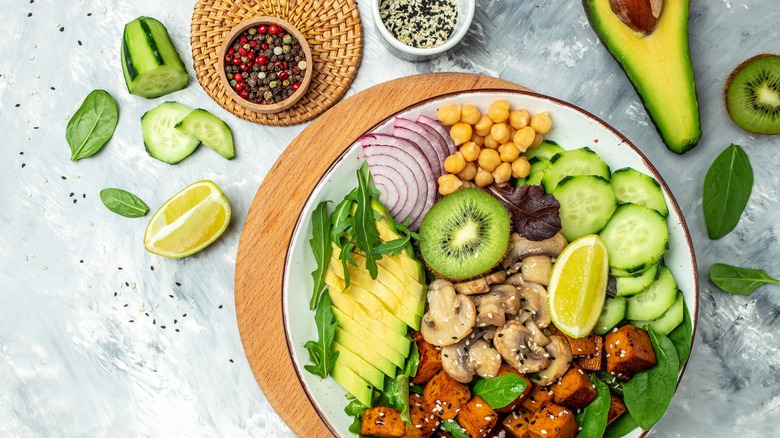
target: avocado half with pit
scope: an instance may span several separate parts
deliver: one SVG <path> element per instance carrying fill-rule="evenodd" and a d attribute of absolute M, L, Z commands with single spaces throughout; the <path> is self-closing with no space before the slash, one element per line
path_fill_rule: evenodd
<path fill-rule="evenodd" d="M 611 2 L 627 4 L 644 3 L 649 0 L 582 0 L 592 26 L 605 46 L 621 66 L 636 89 L 666 146 L 673 152 L 681 154 L 693 148 L 701 138 L 701 126 L 693 71 L 688 42 L 688 24 L 689 0 L 668 0 L 659 2 L 662 6 L 655 28 L 647 32 L 638 31 L 626 24 L 612 8 Z"/>

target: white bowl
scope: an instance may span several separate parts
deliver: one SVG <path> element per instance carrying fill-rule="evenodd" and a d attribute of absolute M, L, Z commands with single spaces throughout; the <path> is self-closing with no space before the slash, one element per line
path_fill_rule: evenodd
<path fill-rule="evenodd" d="M 383 0 L 372 0 L 372 12 L 374 23 L 381 37 L 381 40 L 392 54 L 397 57 L 404 60 L 416 62 L 429 60 L 438 55 L 451 49 L 459 43 L 467 32 L 472 22 L 476 5 L 476 0 L 456 0 L 457 4 L 458 14 L 454 29 L 449 39 L 442 45 L 432 48 L 415 48 L 401 42 L 392 35 L 386 27 L 380 16 L 379 7 Z"/>
<path fill-rule="evenodd" d="M 414 119 L 419 113 L 434 116 L 437 107 L 447 102 L 475 104 L 484 111 L 495 99 L 507 99 L 513 108 L 522 107 L 532 112 L 550 111 L 554 127 L 545 138 L 555 141 L 567 150 L 587 146 L 596 152 L 614 170 L 631 167 L 653 176 L 661 184 L 669 209 L 667 220 L 670 234 L 669 247 L 664 259 L 683 293 L 695 333 L 698 304 L 698 283 L 695 256 L 689 233 L 680 209 L 667 185 L 652 164 L 626 139 L 616 130 L 594 116 L 572 105 L 553 98 L 532 93 L 502 91 L 473 91 L 453 93 L 417 104 L 400 112 L 395 115 Z M 311 272 L 317 267 L 309 245 L 311 234 L 311 214 L 320 201 L 329 200 L 336 204 L 357 185 L 356 171 L 364 161 L 361 145 L 357 142 L 345 152 L 323 177 L 311 194 L 296 225 L 286 259 L 282 297 L 284 321 L 288 345 L 298 375 L 311 402 L 332 432 L 338 436 L 351 437 L 348 428 L 353 419 L 344 413 L 346 392 L 330 378 L 321 379 L 304 370 L 303 366 L 309 362 L 308 354 L 303 346 L 306 341 L 317 338 L 314 313 L 308 310 L 313 283 Z M 392 129 L 392 117 L 375 127 L 374 131 L 390 133 Z M 628 437 L 642 436 L 639 428 Z"/>

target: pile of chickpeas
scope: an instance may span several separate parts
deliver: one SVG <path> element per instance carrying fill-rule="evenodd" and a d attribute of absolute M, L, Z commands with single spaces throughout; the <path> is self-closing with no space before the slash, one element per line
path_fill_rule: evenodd
<path fill-rule="evenodd" d="M 493 101 L 484 115 L 476 105 L 447 103 L 437 109 L 437 119 L 450 128 L 448 133 L 460 150 L 446 158 L 444 166 L 448 173 L 438 178 L 438 189 L 440 194 L 447 195 L 466 187 L 484 187 L 492 184 L 507 185 L 511 178 L 526 178 L 531 170 L 528 160 L 522 153 L 541 144 L 544 136 L 552 128 L 552 121 L 548 112 L 541 112 L 531 116 L 526 109 L 518 109 L 512 110 L 508 101 L 502 99 Z"/>

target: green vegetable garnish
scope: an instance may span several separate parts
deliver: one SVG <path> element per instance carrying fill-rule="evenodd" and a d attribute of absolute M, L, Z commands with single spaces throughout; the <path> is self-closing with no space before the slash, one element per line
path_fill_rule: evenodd
<path fill-rule="evenodd" d="M 736 294 L 749 295 L 760 287 L 765 284 L 780 284 L 780 281 L 770 276 L 762 269 L 753 269 L 718 263 L 711 265 L 709 272 L 710 279 L 714 283 L 721 289 L 729 293 Z"/>
<path fill-rule="evenodd" d="M 610 405 L 610 390 L 606 384 L 591 374 L 590 377 L 591 381 L 595 386 L 598 395 L 594 401 L 589 404 L 577 418 L 580 425 L 580 430 L 577 436 L 579 438 L 602 438 L 607 425 L 608 414 Z"/>
<path fill-rule="evenodd" d="M 463 428 L 456 422 L 452 420 L 443 420 L 441 423 L 441 428 L 448 433 L 454 438 L 470 438 Z"/>
<path fill-rule="evenodd" d="M 705 177 L 703 192 L 703 209 L 709 237 L 714 240 L 722 238 L 736 227 L 749 199 L 753 184 L 753 171 L 747 156 L 743 149 L 739 145 L 733 144 L 727 148 L 714 160 Z"/>
<path fill-rule="evenodd" d="M 142 217 L 148 212 L 149 208 L 147 204 L 137 196 L 127 191 L 116 188 L 107 188 L 100 191 L 100 198 L 103 204 L 110 210 L 115 213 L 125 217 L 132 218 Z"/>
<path fill-rule="evenodd" d="M 482 398 L 491 408 L 496 409 L 504 407 L 508 405 L 525 391 L 527 386 L 525 380 L 517 374 L 511 373 L 507 373 L 500 376 L 477 381 L 473 387 L 473 394 Z"/>
<path fill-rule="evenodd" d="M 629 412 L 625 412 L 608 426 L 605 431 L 603 438 L 619 438 L 623 437 L 638 427 L 638 425 Z"/>
<path fill-rule="evenodd" d="M 355 239 L 355 244 L 357 248 L 364 253 L 366 259 L 365 266 L 369 273 L 372 279 L 376 279 L 378 274 L 378 268 L 376 262 L 381 255 L 377 256 L 374 252 L 374 248 L 380 246 L 381 242 L 379 238 L 379 233 L 376 227 L 373 209 L 371 206 L 371 198 L 373 194 L 377 192 L 373 185 L 368 165 L 364 162 L 360 169 L 357 172 L 358 180 L 357 201 L 357 207 L 354 216 L 354 224 L 353 228 Z"/>
<path fill-rule="evenodd" d="M 668 335 L 669 339 L 673 342 L 678 354 L 680 370 L 682 368 L 688 359 L 691 350 L 692 336 L 692 322 L 688 313 L 687 304 L 683 303 L 683 321 Z"/>
<path fill-rule="evenodd" d="M 116 103 L 112 96 L 104 90 L 97 89 L 89 93 L 80 107 L 69 121 L 66 130 L 66 138 L 71 150 L 71 160 L 74 161 L 91 156 L 98 152 L 113 135 L 118 121 L 118 111 Z"/>
<path fill-rule="evenodd" d="M 318 341 L 310 340 L 303 345 L 308 351 L 311 364 L 304 365 L 304 368 L 311 373 L 320 377 L 325 378 L 329 375 L 338 356 L 338 353 L 332 349 L 332 344 L 338 324 L 334 319 L 331 307 L 331 303 L 329 295 L 323 293 L 315 314 L 315 319 L 318 335 Z"/>
<path fill-rule="evenodd" d="M 317 269 L 311 273 L 314 281 L 314 287 L 312 297 L 310 303 L 310 309 L 315 309 L 325 286 L 325 273 L 327 269 L 332 252 L 332 248 L 330 240 L 331 220 L 327 210 L 327 201 L 323 201 L 317 206 L 312 215 L 312 237 L 309 242 L 314 256 L 317 263 Z"/>

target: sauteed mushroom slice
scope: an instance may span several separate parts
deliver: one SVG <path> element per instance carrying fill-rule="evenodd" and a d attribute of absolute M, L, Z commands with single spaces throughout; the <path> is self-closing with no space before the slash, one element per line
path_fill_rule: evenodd
<path fill-rule="evenodd" d="M 497 271 L 497 272 L 475 279 L 464 282 L 458 283 L 454 285 L 456 292 L 467 295 L 481 294 L 489 291 L 491 285 L 501 283 L 505 281 L 508 275 L 503 271 Z"/>
<path fill-rule="evenodd" d="M 520 272 L 507 278 L 507 283 L 517 286 L 520 291 L 520 301 L 521 311 L 529 314 L 539 328 L 546 328 L 551 322 L 548 304 L 548 295 L 545 287 L 537 283 L 529 282 L 524 280 Z"/>
<path fill-rule="evenodd" d="M 543 333 L 532 319 L 530 319 L 523 324 L 529 331 L 532 335 L 535 343 L 540 346 L 544 347 L 550 343 L 550 339 Z"/>
<path fill-rule="evenodd" d="M 437 279 L 429 285 L 428 296 L 428 310 L 423 316 L 420 330 L 425 340 L 430 343 L 437 346 L 446 346 L 454 344 L 467 337 L 476 323 L 476 308 L 469 297 L 457 294 L 451 283 L 445 280 Z"/>
<path fill-rule="evenodd" d="M 533 339 L 533 335 L 522 323 L 512 320 L 497 330 L 493 342 L 496 349 L 508 364 L 523 373 L 533 373 L 544 369 L 549 365 L 550 361 L 543 347 L 539 346 Z"/>
<path fill-rule="evenodd" d="M 483 339 L 476 339 L 469 349 L 469 359 L 477 375 L 483 378 L 489 378 L 496 377 L 502 362 L 502 358 L 496 349 Z"/>
<path fill-rule="evenodd" d="M 504 326 L 506 319 L 506 314 L 514 315 L 518 313 L 520 305 L 519 293 L 516 287 L 508 284 L 499 284 L 491 286 L 489 293 L 472 296 L 472 300 L 476 306 L 478 314 L 476 323 L 477 327 L 498 326 Z"/>
<path fill-rule="evenodd" d="M 510 234 L 510 249 L 502 264 L 503 267 L 508 268 L 524 258 L 535 255 L 544 255 L 552 257 L 556 257 L 561 253 L 568 243 L 564 236 L 559 233 L 548 239 L 540 241 L 533 241 L 524 238 L 517 233 Z"/>
<path fill-rule="evenodd" d="M 572 359 L 572 354 L 570 344 L 563 336 L 557 335 L 549 335 L 550 343 L 544 348 L 550 359 L 550 363 L 547 367 L 540 371 L 532 374 L 528 376 L 533 383 L 544 386 L 550 385 L 557 379 L 565 374 L 571 365 Z"/>
<path fill-rule="evenodd" d="M 545 255 L 537 255 L 526 257 L 522 259 L 521 272 L 524 280 L 528 282 L 532 282 L 547 286 L 550 278 L 552 266 L 552 261 L 550 257 Z"/>
<path fill-rule="evenodd" d="M 482 332 L 473 332 L 469 336 L 457 343 L 449 346 L 443 347 L 441 351 L 442 357 L 442 367 L 448 375 L 458 382 L 467 383 L 471 381 L 475 373 L 481 377 L 486 378 L 496 377 L 501 364 L 501 355 L 486 341 L 482 337 Z"/>

